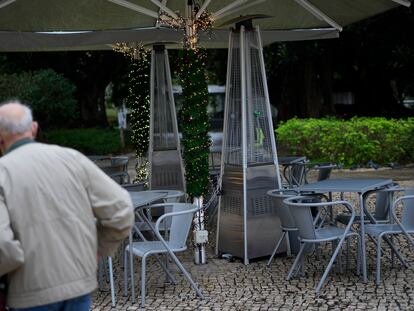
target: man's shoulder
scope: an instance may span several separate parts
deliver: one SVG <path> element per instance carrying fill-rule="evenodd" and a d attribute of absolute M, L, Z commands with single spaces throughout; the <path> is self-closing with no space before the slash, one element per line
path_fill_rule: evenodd
<path fill-rule="evenodd" d="M 0 166 L 2 163 L 5 167 L 9 163 L 15 163 L 16 161 L 27 160 L 30 154 L 34 156 L 33 159 L 39 158 L 42 159 L 50 159 L 50 157 L 54 155 L 63 157 L 68 158 L 72 158 L 76 161 L 82 161 L 82 159 L 86 158 L 82 153 L 74 149 L 57 145 L 43 143 L 39 142 L 34 142 L 21 147 L 7 154 L 0 158 Z"/>

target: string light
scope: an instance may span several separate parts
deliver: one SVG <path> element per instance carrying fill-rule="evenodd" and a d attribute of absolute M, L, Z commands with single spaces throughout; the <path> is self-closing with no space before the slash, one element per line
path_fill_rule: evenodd
<path fill-rule="evenodd" d="M 211 39 L 213 31 L 213 21 L 211 14 L 205 11 L 197 18 L 195 18 L 197 11 L 194 11 L 191 19 L 187 19 L 183 17 L 178 13 L 177 14 L 178 18 L 174 18 L 170 16 L 167 12 L 161 12 L 157 21 L 159 25 L 164 25 L 184 32 L 183 41 L 184 47 L 189 48 L 197 46 L 199 42 L 199 35 L 200 31 L 206 32 Z M 188 34 L 187 27 L 191 27 L 191 35 Z"/>
<path fill-rule="evenodd" d="M 148 149 L 149 142 L 150 114 L 150 52 L 139 43 L 118 43 L 113 47 L 114 51 L 122 53 L 128 60 L 128 95 L 126 99 L 126 106 L 131 109 L 130 118 L 131 138 L 135 149 L 138 162 L 136 166 L 136 170 L 137 174 L 134 182 L 147 181 L 148 177 L 147 161 L 146 156 Z"/>
<path fill-rule="evenodd" d="M 138 60 L 143 57 L 145 57 L 148 52 L 144 47 L 143 43 L 137 42 L 131 42 L 129 43 L 115 43 L 113 47 L 114 51 L 122 53 L 126 57 L 132 58 L 136 60 Z"/>
<path fill-rule="evenodd" d="M 187 192 L 192 197 L 199 197 L 205 195 L 207 192 L 209 181 L 209 170 L 208 159 L 211 142 L 208 135 L 209 124 L 207 111 L 208 99 L 208 91 L 206 79 L 205 66 L 206 54 L 204 50 L 196 49 L 185 49 L 180 52 L 180 76 L 183 93 L 184 103 L 181 112 L 182 117 L 181 124 L 183 138 L 182 142 L 184 148 L 183 157 L 185 165 Z"/>

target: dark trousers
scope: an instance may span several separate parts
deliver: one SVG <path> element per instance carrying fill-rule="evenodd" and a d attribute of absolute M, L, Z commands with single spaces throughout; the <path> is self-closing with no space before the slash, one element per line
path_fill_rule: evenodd
<path fill-rule="evenodd" d="M 86 295 L 67 300 L 59 302 L 41 306 L 17 309 L 11 308 L 10 311 L 88 311 L 90 307 L 91 303 L 91 294 Z"/>

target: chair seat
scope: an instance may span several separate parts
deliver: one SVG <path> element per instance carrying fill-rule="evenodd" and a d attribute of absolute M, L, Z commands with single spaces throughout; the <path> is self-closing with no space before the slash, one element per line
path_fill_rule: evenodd
<path fill-rule="evenodd" d="M 158 241 L 146 241 L 144 242 L 134 242 L 132 245 L 132 253 L 137 256 L 141 257 L 145 255 L 147 253 L 165 253 L 168 251 L 167 250 L 162 242 Z M 185 245 L 181 248 L 171 244 L 167 242 L 168 245 L 170 249 L 174 252 L 178 252 L 186 250 L 187 248 Z M 127 245 L 125 249 L 125 250 L 129 252 L 130 250 L 130 245 Z"/>
<path fill-rule="evenodd" d="M 284 231 L 298 231 L 298 228 L 297 227 L 281 226 L 279 227 Z"/>
<path fill-rule="evenodd" d="M 349 221 L 351 217 L 351 215 L 347 214 L 343 213 L 345 214 L 340 214 L 335 217 L 335 220 L 343 224 L 347 224 Z M 377 222 L 388 222 L 388 219 L 376 219 L 375 214 L 372 214 L 372 215 Z M 354 223 L 359 223 L 361 219 L 362 218 L 358 215 L 356 215 L 354 219 Z M 366 215 L 364 218 L 364 223 L 370 223 L 370 221 Z"/>
<path fill-rule="evenodd" d="M 135 224 L 141 232 L 142 231 L 150 231 L 154 230 L 152 228 L 154 228 L 155 228 L 155 222 L 150 222 L 150 224 L 149 224 L 146 222 L 136 222 Z M 161 225 L 159 229 L 160 233 L 161 232 L 165 231 L 165 229 L 164 225 Z M 151 228 L 151 225 L 153 227 Z"/>
<path fill-rule="evenodd" d="M 340 239 L 343 235 L 345 231 L 345 228 L 341 228 L 333 226 L 329 226 L 318 229 L 315 230 L 316 236 L 315 240 L 319 242 L 322 241 L 330 241 Z M 348 236 L 356 234 L 355 232 L 351 231 L 346 235 Z M 313 241 L 309 239 L 303 239 L 304 242 L 309 241 Z"/>
<path fill-rule="evenodd" d="M 400 227 L 396 224 L 370 224 L 365 226 L 365 230 L 366 234 L 372 235 L 374 236 L 378 236 L 382 233 L 386 232 L 391 234 L 395 234 L 402 233 L 402 231 Z M 410 233 L 414 233 L 414 227 L 411 227 L 405 226 L 405 230 Z"/>

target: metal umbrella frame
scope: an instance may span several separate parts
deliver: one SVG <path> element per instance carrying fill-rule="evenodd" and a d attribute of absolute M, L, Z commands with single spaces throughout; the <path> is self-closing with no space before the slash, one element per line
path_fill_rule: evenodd
<path fill-rule="evenodd" d="M 193 1 L 189 7 L 189 0 L 83 0 L 61 1 L 39 0 L 35 1 L 23 0 L 1 0 L 0 5 L 0 51 L 95 49 L 110 48 L 106 45 L 118 42 L 141 42 L 146 43 L 168 41 L 180 41 L 185 33 L 191 33 L 196 22 L 207 15 L 211 22 L 212 38 L 200 31 L 200 45 L 213 48 L 224 47 L 229 27 L 238 22 L 249 19 L 254 19 L 254 25 L 260 27 L 264 45 L 271 42 L 336 37 L 343 27 L 357 21 L 373 16 L 402 5 L 410 6 L 411 0 L 366 0 L 362 1 L 348 0 L 218 0 Z M 171 21 L 185 19 L 186 23 L 185 32 L 181 33 L 168 26 Z M 195 10 L 191 12 L 188 8 L 192 6 Z"/>

